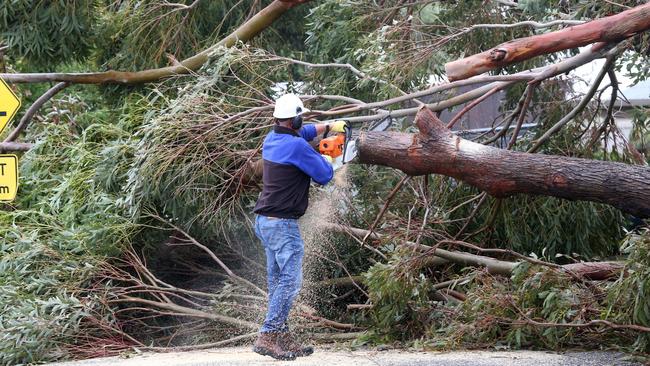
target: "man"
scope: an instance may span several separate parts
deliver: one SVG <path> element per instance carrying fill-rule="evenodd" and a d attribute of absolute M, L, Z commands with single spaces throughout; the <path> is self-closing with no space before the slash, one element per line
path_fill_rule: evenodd
<path fill-rule="evenodd" d="M 290 360 L 313 353 L 313 347 L 304 347 L 294 340 L 288 329 L 287 319 L 294 300 L 300 290 L 302 282 L 302 262 L 304 251 L 304 245 L 300 235 L 297 219 L 304 214 L 308 204 L 310 180 L 322 185 L 327 184 L 333 177 L 331 158 L 319 154 L 307 143 L 325 131 L 343 132 L 345 122 L 339 121 L 330 124 L 302 125 L 302 114 L 308 112 L 299 97 L 293 94 L 285 94 L 277 100 L 274 109 L 275 125 L 264 141 L 262 150 L 263 164 L 263 189 L 254 208 L 256 214 L 255 231 L 265 249 L 267 264 L 268 298 L 268 311 L 253 349 L 257 353 L 270 356 L 277 359 Z"/>

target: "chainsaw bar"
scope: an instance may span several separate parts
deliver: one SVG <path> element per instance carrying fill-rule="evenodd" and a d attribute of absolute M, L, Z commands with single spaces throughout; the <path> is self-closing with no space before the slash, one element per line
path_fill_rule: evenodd
<path fill-rule="evenodd" d="M 347 142 L 345 153 L 342 157 L 341 165 L 335 166 L 335 170 L 344 164 L 349 162 L 357 156 L 356 139 Z M 369 131 L 384 131 L 388 129 L 392 124 L 392 117 L 389 115 L 379 121 L 371 127 L 370 126 Z"/>

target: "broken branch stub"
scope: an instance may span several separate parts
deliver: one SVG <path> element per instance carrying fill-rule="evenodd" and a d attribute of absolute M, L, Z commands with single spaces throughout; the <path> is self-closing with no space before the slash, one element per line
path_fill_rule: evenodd
<path fill-rule="evenodd" d="M 650 217 L 650 168 L 645 166 L 635 166 L 622 163 L 509 151 L 479 144 L 460 138 L 447 129 L 431 110 L 422 107 L 415 118 L 420 134 L 411 134 L 395 132 L 367 132 L 360 134 L 357 144 L 360 163 L 393 167 L 411 175 L 440 174 L 458 179 L 487 192 L 496 197 L 505 197 L 519 193 L 550 196 L 574 200 L 581 200 L 605 203 L 639 217 Z"/>

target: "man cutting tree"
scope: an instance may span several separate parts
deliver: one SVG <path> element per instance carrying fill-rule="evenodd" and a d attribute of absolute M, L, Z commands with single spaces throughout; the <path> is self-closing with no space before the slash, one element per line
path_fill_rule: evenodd
<path fill-rule="evenodd" d="M 330 157 L 317 153 L 308 142 L 326 131 L 344 132 L 345 121 L 339 121 L 329 124 L 303 125 L 303 113 L 308 112 L 299 97 L 293 94 L 285 94 L 276 101 L 273 115 L 275 122 L 273 129 L 265 138 L 262 149 L 263 165 L 263 188 L 255 207 L 255 232 L 265 248 L 267 264 L 268 298 L 268 311 L 253 349 L 257 353 L 270 356 L 277 359 L 290 360 L 313 353 L 313 348 L 303 346 L 295 340 L 289 331 L 287 319 L 294 300 L 300 290 L 302 282 L 302 263 L 304 248 L 297 221 L 305 212 L 308 206 L 309 189 L 311 180 L 322 185 L 327 184 L 333 177 L 332 161 Z"/>

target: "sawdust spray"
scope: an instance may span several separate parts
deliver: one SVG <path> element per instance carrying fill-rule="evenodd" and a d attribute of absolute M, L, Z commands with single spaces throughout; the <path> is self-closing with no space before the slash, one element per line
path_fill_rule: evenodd
<path fill-rule="evenodd" d="M 348 171 L 348 166 L 346 165 L 337 170 L 331 183 L 317 190 L 312 189 L 309 207 L 305 214 L 300 220 L 301 235 L 305 244 L 305 252 L 303 268 L 304 282 L 298 301 L 315 308 L 325 304 L 331 295 L 322 287 L 313 284 L 324 279 L 328 275 L 324 267 L 326 260 L 321 258 L 337 259 L 333 252 L 337 249 L 329 231 L 322 224 L 327 222 L 334 223 L 339 222 L 339 216 L 344 209 L 345 197 L 350 186 Z"/>

